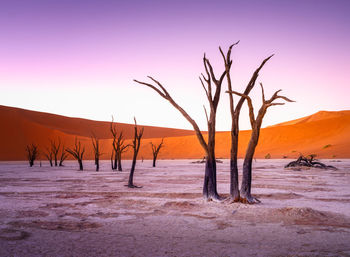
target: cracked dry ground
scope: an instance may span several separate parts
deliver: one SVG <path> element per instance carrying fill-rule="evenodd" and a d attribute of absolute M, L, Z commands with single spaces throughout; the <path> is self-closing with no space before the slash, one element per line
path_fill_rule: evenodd
<path fill-rule="evenodd" d="M 29 168 L 26 163 L 18 162 L 0 163 L 0 256 L 350 256 L 350 161 L 331 162 L 340 169 L 336 171 L 314 169 L 298 171 L 282 169 L 288 160 L 258 160 L 254 163 L 253 176 L 253 194 L 261 200 L 261 204 L 255 205 L 203 202 L 201 192 L 204 164 L 191 164 L 190 160 L 158 161 L 158 168 L 151 168 L 151 161 L 138 162 L 135 174 L 135 184 L 144 187 L 137 189 L 130 189 L 124 186 L 127 181 L 130 163 L 126 160 L 123 172 L 111 172 L 108 160 L 102 163 L 101 172 L 95 172 L 93 162 L 85 162 L 86 171 L 77 171 L 76 162 L 66 162 L 66 167 L 37 167 Z M 218 165 L 218 191 L 224 195 L 229 191 L 229 165 L 227 160 Z"/>

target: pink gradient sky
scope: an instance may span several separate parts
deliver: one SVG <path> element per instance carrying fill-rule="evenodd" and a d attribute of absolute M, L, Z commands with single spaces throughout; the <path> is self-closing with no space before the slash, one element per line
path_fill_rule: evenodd
<path fill-rule="evenodd" d="M 305 116 L 321 110 L 349 110 L 350 81 L 349 77 L 350 65 L 350 1 L 311 1 L 198 1 L 75 1 L 61 0 L 39 1 L 0 1 L 0 104 L 70 116 L 109 121 L 112 113 L 119 122 L 132 123 L 134 114 L 140 124 L 184 128 L 191 128 L 176 110 L 151 90 L 133 83 L 132 79 L 146 80 L 147 74 L 159 79 L 173 96 L 197 121 L 201 128 L 205 130 L 205 118 L 202 105 L 206 100 L 197 76 L 203 71 L 202 56 L 205 51 L 219 73 L 223 68 L 222 60 L 218 50 L 219 45 L 226 49 L 231 43 L 241 40 L 240 44 L 234 48 L 232 74 L 235 90 L 242 90 L 254 70 L 264 58 L 271 54 L 276 54 L 262 71 L 258 80 L 264 83 L 268 95 L 281 88 L 285 94 L 298 102 L 269 110 L 264 122 L 265 126 Z M 230 130 L 227 95 L 223 94 L 218 114 L 217 130 Z M 249 123 L 244 109 L 241 125 L 243 129 L 249 129 Z M 253 93 L 256 105 L 260 104 L 259 87 Z"/>

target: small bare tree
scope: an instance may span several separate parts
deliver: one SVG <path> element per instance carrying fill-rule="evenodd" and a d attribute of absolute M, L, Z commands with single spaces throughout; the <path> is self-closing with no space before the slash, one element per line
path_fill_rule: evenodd
<path fill-rule="evenodd" d="M 192 126 L 196 134 L 198 140 L 205 152 L 206 156 L 206 161 L 203 191 L 203 196 L 207 201 L 213 200 L 218 201 L 222 200 L 217 191 L 216 167 L 215 148 L 216 120 L 216 113 L 220 97 L 221 88 L 223 80 L 226 74 L 226 69 L 217 80 L 212 66 L 210 62 L 204 54 L 203 60 L 206 76 L 203 74 L 199 78 L 207 97 L 210 108 L 210 116 L 204 107 L 207 120 L 208 132 L 208 139 L 206 143 L 202 133 L 197 124 L 183 108 L 179 106 L 160 82 L 149 76 L 148 77 L 158 86 L 136 80 L 133 81 L 151 88 L 176 108 Z M 213 92 L 212 86 L 215 86 L 215 92 Z"/>
<path fill-rule="evenodd" d="M 44 152 L 45 157 L 47 158 L 49 162 L 51 167 L 53 166 L 53 154 L 52 149 L 51 149 L 47 147 L 46 150 L 46 152 Z"/>
<path fill-rule="evenodd" d="M 133 179 L 136 163 L 137 157 L 140 147 L 141 139 L 143 135 L 144 129 L 138 130 L 136 119 L 134 116 L 135 127 L 134 125 L 134 137 L 132 145 L 133 151 L 133 155 L 132 164 L 129 176 L 128 185 L 126 185 L 130 188 L 141 188 L 133 184 Z"/>
<path fill-rule="evenodd" d="M 124 144 L 125 140 L 124 138 L 123 131 L 119 133 L 118 133 L 116 124 L 114 123 L 114 119 L 112 115 L 112 121 L 110 126 L 110 130 L 112 134 L 113 138 L 113 140 L 112 144 L 113 148 L 111 156 L 111 162 L 112 170 L 115 170 L 122 171 L 122 155 L 127 149 L 130 145 L 126 145 Z"/>
<path fill-rule="evenodd" d="M 101 155 L 102 155 L 100 147 L 99 140 L 95 134 L 93 134 L 93 136 L 91 138 L 93 146 L 94 154 L 95 163 L 96 167 L 96 171 L 99 171 L 99 160 Z"/>
<path fill-rule="evenodd" d="M 113 170 L 117 169 L 118 161 L 118 151 L 117 144 L 118 138 L 117 133 L 117 127 L 115 123 L 114 122 L 114 118 L 112 115 L 112 121 L 110 125 L 110 130 L 112 134 L 113 138 L 113 142 L 112 143 L 113 148 L 111 156 L 111 162 L 112 170 Z"/>
<path fill-rule="evenodd" d="M 246 98 L 242 96 L 239 100 L 235 106 L 232 94 L 229 94 L 230 109 L 231 119 L 231 139 L 230 162 L 230 197 L 232 201 L 236 202 L 240 200 L 240 194 L 238 184 L 238 163 L 237 159 L 238 153 L 239 127 L 239 118 L 241 109 Z M 227 82 L 228 87 L 228 91 L 232 91 L 232 82 L 230 72 L 231 67 L 232 63 L 231 54 L 232 47 L 239 43 L 239 41 L 234 44 L 230 46 L 226 55 L 226 57 L 221 48 L 219 48 L 223 58 L 225 66 Z M 257 79 L 260 71 L 266 63 L 273 55 L 271 55 L 262 62 L 260 66 L 256 69 L 246 87 L 243 94 L 248 95 L 255 85 Z"/>
<path fill-rule="evenodd" d="M 245 98 L 248 104 L 250 121 L 252 129 L 251 137 L 247 148 L 243 165 L 243 175 L 241 187 L 240 192 L 240 197 L 242 202 L 247 203 L 253 203 L 260 202 L 259 200 L 251 195 L 252 168 L 252 163 L 255 151 L 257 145 L 259 140 L 260 130 L 262 123 L 264 117 L 268 108 L 272 106 L 280 105 L 284 105 L 286 103 L 274 103 L 275 100 L 280 99 L 284 100 L 288 102 L 295 102 L 284 96 L 278 95 L 281 90 L 276 91 L 269 100 L 265 100 L 264 89 L 262 83 L 260 83 L 261 88 L 262 92 L 262 104 L 260 108 L 257 116 L 255 117 L 253 105 L 251 98 L 248 95 L 239 93 L 234 91 L 227 91 L 228 93 L 237 95 Z"/>
<path fill-rule="evenodd" d="M 59 166 L 62 167 L 63 165 L 64 160 L 68 157 L 66 150 L 65 152 L 65 147 L 63 144 L 61 151 L 60 159 L 59 162 Z"/>
<path fill-rule="evenodd" d="M 124 144 L 125 138 L 124 140 L 123 137 L 121 141 L 118 140 L 118 147 L 117 145 L 118 152 L 117 150 L 118 156 L 118 171 L 122 171 L 122 155 L 126 150 L 127 152 L 127 149 L 130 145 L 129 144 L 127 145 Z"/>
<path fill-rule="evenodd" d="M 75 138 L 75 145 L 73 149 L 67 148 L 66 151 L 70 154 L 78 161 L 79 165 L 79 170 L 83 170 L 83 161 L 82 163 L 84 153 L 85 151 L 85 147 L 82 148 L 81 146 L 81 142 L 76 139 L 78 138 Z"/>
<path fill-rule="evenodd" d="M 58 142 L 57 142 L 54 140 L 50 140 L 51 146 L 51 150 L 53 157 L 54 161 L 54 165 L 57 166 L 58 166 L 58 154 L 61 146 L 61 142 L 60 138 L 58 138 Z"/>
<path fill-rule="evenodd" d="M 31 144 L 26 146 L 27 158 L 29 162 L 30 167 L 32 167 L 34 164 L 34 162 L 37 158 L 39 154 L 38 147 L 38 146 L 33 143 Z"/>
<path fill-rule="evenodd" d="M 164 140 L 163 138 L 161 142 L 159 145 L 153 144 L 154 143 L 150 142 L 152 148 L 153 158 L 153 165 L 151 166 L 156 167 L 156 162 L 160 149 L 164 146 L 163 144 L 163 140 Z"/>

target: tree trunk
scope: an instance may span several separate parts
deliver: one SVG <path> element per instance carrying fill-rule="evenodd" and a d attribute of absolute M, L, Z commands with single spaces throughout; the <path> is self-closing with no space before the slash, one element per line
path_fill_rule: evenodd
<path fill-rule="evenodd" d="M 52 160 L 49 160 L 50 166 L 53 167 L 53 163 Z"/>
<path fill-rule="evenodd" d="M 54 159 L 55 163 L 55 166 L 58 166 L 57 157 L 55 155 L 55 161 Z"/>
<path fill-rule="evenodd" d="M 242 202 L 249 202 L 253 200 L 252 196 L 251 195 L 251 188 L 252 170 L 252 159 L 254 158 L 245 158 L 243 166 L 243 175 L 240 193 L 241 193 L 241 196 Z"/>
<path fill-rule="evenodd" d="M 133 182 L 133 177 L 136 164 L 136 162 L 137 154 L 134 154 L 132 162 L 132 164 L 129 176 L 128 187 L 134 187 Z"/>
<path fill-rule="evenodd" d="M 157 155 L 155 152 L 153 155 L 153 165 L 151 166 L 156 167 L 156 163 Z"/>
<path fill-rule="evenodd" d="M 119 153 L 115 152 L 114 166 L 115 171 L 116 170 L 118 166 L 118 154 Z"/>
<path fill-rule="evenodd" d="M 83 170 L 83 165 L 82 160 L 78 160 L 79 166 L 79 170 Z"/>
<path fill-rule="evenodd" d="M 122 171 L 121 155 L 121 153 L 119 153 L 118 162 L 118 171 Z"/>
<path fill-rule="evenodd" d="M 238 181 L 238 162 L 237 158 L 238 150 L 238 138 L 239 134 L 238 133 L 239 129 L 238 124 L 238 120 L 234 119 L 232 122 L 231 137 L 231 142 L 230 163 L 230 196 L 233 201 L 236 202 L 240 200 L 240 195 Z"/>
<path fill-rule="evenodd" d="M 246 153 L 243 165 L 243 174 L 241 188 L 240 192 L 241 196 L 241 201 L 245 203 L 254 203 L 256 199 L 252 197 L 251 192 L 252 170 L 252 162 L 256 147 L 258 143 L 260 126 L 258 127 L 253 127 L 252 129 L 252 133 Z"/>
<path fill-rule="evenodd" d="M 99 171 L 99 161 L 97 158 L 95 161 L 96 169 L 96 171 Z"/>
<path fill-rule="evenodd" d="M 214 158 L 207 156 L 206 159 L 205 173 L 203 189 L 203 195 L 204 199 L 209 200 L 219 200 L 220 198 L 217 192 L 216 181 L 216 163 L 215 158 Z"/>
<path fill-rule="evenodd" d="M 111 159 L 110 157 L 111 165 L 112 170 L 114 170 L 114 165 L 113 161 L 114 157 L 113 152 L 114 154 L 114 150 L 112 150 Z"/>

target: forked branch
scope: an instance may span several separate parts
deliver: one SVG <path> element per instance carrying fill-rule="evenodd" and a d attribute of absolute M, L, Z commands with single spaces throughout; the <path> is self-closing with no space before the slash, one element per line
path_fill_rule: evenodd
<path fill-rule="evenodd" d="M 162 85 L 161 83 L 154 79 L 150 76 L 147 77 L 154 81 L 161 89 L 162 90 L 160 90 L 152 84 L 135 80 L 133 81 L 135 82 L 149 87 L 156 91 L 157 93 L 172 104 L 185 118 L 192 126 L 196 133 L 198 139 L 201 145 L 205 150 L 208 155 L 208 147 L 206 142 L 197 124 L 183 108 L 179 106 Z"/>

